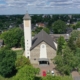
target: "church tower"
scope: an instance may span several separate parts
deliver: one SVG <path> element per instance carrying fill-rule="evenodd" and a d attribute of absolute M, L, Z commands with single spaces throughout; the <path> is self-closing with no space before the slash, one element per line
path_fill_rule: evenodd
<path fill-rule="evenodd" d="M 31 32 L 31 16 L 30 18 L 29 14 L 25 14 L 23 18 L 24 30 L 24 34 L 25 46 L 25 57 L 30 58 L 30 49 L 32 45 Z"/>

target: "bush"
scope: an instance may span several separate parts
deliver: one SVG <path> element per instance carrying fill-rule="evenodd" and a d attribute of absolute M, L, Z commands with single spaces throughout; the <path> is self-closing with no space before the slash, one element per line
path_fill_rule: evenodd
<path fill-rule="evenodd" d="M 20 69 L 19 70 L 17 74 L 16 75 L 13 80 L 35 80 L 35 77 L 37 73 L 40 73 L 36 71 L 39 71 L 35 68 L 31 66 L 25 65 L 27 66 L 25 66 Z"/>
<path fill-rule="evenodd" d="M 25 66 L 26 65 L 31 65 L 31 64 L 28 58 L 27 58 L 23 56 L 19 57 L 21 58 L 18 58 L 15 65 L 16 65 L 16 69 L 19 69 Z"/>

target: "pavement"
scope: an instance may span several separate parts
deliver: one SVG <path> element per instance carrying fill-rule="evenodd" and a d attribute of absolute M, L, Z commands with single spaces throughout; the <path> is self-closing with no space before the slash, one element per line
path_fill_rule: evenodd
<path fill-rule="evenodd" d="M 39 68 L 40 68 L 40 74 L 38 75 L 42 76 L 42 72 L 45 71 L 46 72 L 50 71 L 51 74 L 52 69 L 54 71 L 54 75 L 58 75 L 58 71 L 55 69 L 55 65 L 52 63 L 49 65 L 33 65 L 34 67 Z"/>
<path fill-rule="evenodd" d="M 72 75 L 73 80 L 80 80 L 80 74 L 76 71 L 74 71 L 71 73 Z"/>

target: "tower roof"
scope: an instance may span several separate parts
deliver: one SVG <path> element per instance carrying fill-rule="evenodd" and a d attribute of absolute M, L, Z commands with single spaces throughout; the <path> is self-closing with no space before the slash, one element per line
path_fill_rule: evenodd
<path fill-rule="evenodd" d="M 29 14 L 27 13 L 26 13 L 23 18 L 23 20 L 31 20 L 31 18 Z"/>

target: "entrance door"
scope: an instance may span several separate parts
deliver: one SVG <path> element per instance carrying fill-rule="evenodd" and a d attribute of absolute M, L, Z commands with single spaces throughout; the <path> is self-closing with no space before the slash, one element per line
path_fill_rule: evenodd
<path fill-rule="evenodd" d="M 47 61 L 39 61 L 39 65 L 48 65 L 49 62 Z"/>

